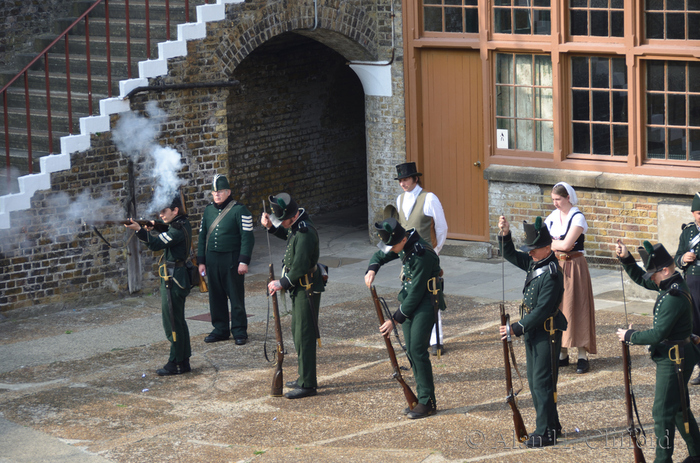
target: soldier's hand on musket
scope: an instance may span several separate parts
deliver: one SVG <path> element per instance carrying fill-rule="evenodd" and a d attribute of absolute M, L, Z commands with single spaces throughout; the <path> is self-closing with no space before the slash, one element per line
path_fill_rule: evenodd
<path fill-rule="evenodd" d="M 616 333 L 620 341 L 625 341 L 625 336 L 629 328 L 630 329 L 632 329 L 632 324 L 630 324 L 628 329 L 626 329 L 619 328 Z"/>
<path fill-rule="evenodd" d="M 691 251 L 684 253 L 681 260 L 685 263 L 691 263 L 695 261 L 697 257 L 695 253 Z"/>
<path fill-rule="evenodd" d="M 243 275 L 247 274 L 248 272 L 248 265 L 243 263 L 239 263 L 238 270 L 238 274 Z"/>
<path fill-rule="evenodd" d="M 620 239 L 618 239 L 617 238 L 615 251 L 617 256 L 620 258 L 626 258 L 629 254 L 629 252 L 626 246 L 622 243 Z"/>
<path fill-rule="evenodd" d="M 128 219 L 130 223 L 126 224 L 124 224 L 125 227 L 131 229 L 135 231 L 139 231 L 141 229 L 141 225 L 140 225 L 131 218 Z"/>
<path fill-rule="evenodd" d="M 261 223 L 266 229 L 270 229 L 273 225 L 267 212 L 263 212 L 261 218 Z"/>
<path fill-rule="evenodd" d="M 503 236 L 507 235 L 510 231 L 510 227 L 509 223 L 505 217 L 506 216 L 500 216 L 499 219 L 498 226 L 502 236 Z"/>
<path fill-rule="evenodd" d="M 201 276 L 206 276 L 206 265 L 204 264 L 198 264 L 198 270 Z"/>
<path fill-rule="evenodd" d="M 272 295 L 279 291 L 283 289 L 279 281 L 280 280 L 272 280 L 268 285 L 268 290 L 270 295 Z"/>
<path fill-rule="evenodd" d="M 499 331 L 501 338 L 501 340 L 503 340 L 507 339 L 507 328 L 505 325 L 501 325 L 500 327 L 499 325 Z"/>
<path fill-rule="evenodd" d="M 372 270 L 369 270 L 365 275 L 365 282 L 367 287 L 370 289 L 375 278 L 376 272 Z"/>
<path fill-rule="evenodd" d="M 382 335 L 386 337 L 390 335 L 390 334 L 393 329 L 394 325 L 400 325 L 400 324 L 390 319 L 387 319 L 379 328 L 379 330 Z"/>

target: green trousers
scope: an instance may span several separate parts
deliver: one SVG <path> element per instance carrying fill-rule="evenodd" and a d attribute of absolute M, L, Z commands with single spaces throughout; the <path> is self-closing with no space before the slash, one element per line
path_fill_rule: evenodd
<path fill-rule="evenodd" d="M 654 430 L 657 441 L 655 463 L 671 463 L 674 446 L 675 429 L 677 428 L 681 436 L 686 443 L 691 456 L 700 455 L 700 433 L 697 423 L 691 410 L 687 386 L 694 367 L 698 360 L 695 349 L 690 345 L 685 346 L 684 378 L 686 402 L 688 406 L 689 433 L 686 433 L 683 421 L 678 381 L 674 363 L 667 357 L 653 357 L 656 364 L 656 385 L 652 416 L 654 420 Z"/>
<path fill-rule="evenodd" d="M 232 253 L 207 252 L 206 259 L 206 265 L 209 287 L 209 305 L 214 334 L 225 337 L 229 336 L 229 331 L 234 338 L 247 338 L 247 315 L 245 309 L 245 302 L 244 285 L 245 275 L 238 275 L 238 263 Z M 230 326 L 229 323 L 229 299 L 231 305 Z"/>
<path fill-rule="evenodd" d="M 290 296 L 293 304 L 292 311 L 292 324 L 291 326 L 295 350 L 298 357 L 298 377 L 297 382 L 301 387 L 308 388 L 313 388 L 317 387 L 317 368 L 316 357 L 317 339 L 316 326 L 318 322 L 321 294 L 317 292 L 313 294 L 313 301 L 314 308 L 312 313 L 307 296 L 303 288 L 298 288 L 290 292 Z"/>
<path fill-rule="evenodd" d="M 429 351 L 428 350 L 431 332 L 435 321 L 434 310 L 430 303 L 429 299 L 426 298 L 420 306 L 413 314 L 411 319 L 407 319 L 402 325 L 403 332 L 407 350 L 412 363 L 412 368 L 414 376 L 416 382 L 418 402 L 425 405 L 429 405 L 431 400 L 435 405 L 435 394 L 434 381 Z"/>
<path fill-rule="evenodd" d="M 561 426 L 559 420 L 557 409 L 553 394 L 554 386 L 552 375 L 550 336 L 548 332 L 543 329 L 538 329 L 524 335 L 526 352 L 527 372 L 528 383 L 536 413 L 536 428 L 534 434 L 545 436 L 548 431 L 553 431 Z M 562 332 L 557 330 L 555 336 L 555 345 L 556 359 L 560 355 Z"/>
<path fill-rule="evenodd" d="M 190 337 L 188 327 L 185 318 L 185 302 L 190 289 L 186 290 L 181 288 L 174 282 L 172 282 L 171 296 L 173 308 L 174 323 L 171 322 L 167 297 L 167 290 L 165 284 L 165 280 L 161 278 L 161 284 L 160 288 L 162 311 L 162 321 L 165 334 L 171 344 L 170 348 L 169 361 L 176 362 L 181 362 L 189 359 L 191 355 Z M 176 341 L 174 342 L 172 336 L 174 330 L 176 334 Z"/>

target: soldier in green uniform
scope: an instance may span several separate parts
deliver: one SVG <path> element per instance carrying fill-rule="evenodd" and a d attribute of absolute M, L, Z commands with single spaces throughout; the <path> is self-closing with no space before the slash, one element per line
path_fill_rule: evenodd
<path fill-rule="evenodd" d="M 562 333 L 567 327 L 567 319 L 558 309 L 564 293 L 563 277 L 557 258 L 551 249 L 552 239 L 540 216 L 536 218 L 535 225 L 524 222 L 525 240 L 520 252 L 515 249 L 510 231 L 510 226 L 505 217 L 501 216 L 499 220 L 500 233 L 498 239 L 505 259 L 527 272 L 521 309 L 521 319 L 509 327 L 501 325 L 499 329 L 502 339 L 506 339 L 508 329 L 517 336 L 524 335 L 528 382 L 536 414 L 536 429 L 524 443 L 529 447 L 541 447 L 554 445 L 562 428 L 558 418 L 556 393 L 558 358 L 560 353 Z"/>
<path fill-rule="evenodd" d="M 247 317 L 245 305 L 244 283 L 254 244 L 253 223 L 252 215 L 246 206 L 232 199 L 228 179 L 224 176 L 219 174 L 214 177 L 212 193 L 214 201 L 205 208 L 202 218 L 199 234 L 197 258 L 201 276 L 208 275 L 210 314 L 214 330 L 203 340 L 208 343 L 227 340 L 232 334 L 237 345 L 244 345 L 247 340 Z M 231 307 L 230 326 L 229 325 L 229 299 Z"/>
<path fill-rule="evenodd" d="M 284 290 L 289 294 L 292 302 L 292 332 L 295 349 L 298 357 L 298 379 L 285 384 L 293 390 L 284 394 L 287 399 L 295 399 L 317 395 L 316 342 L 321 343 L 318 328 L 318 322 L 321 294 L 324 290 L 325 283 L 318 262 L 320 250 L 317 230 L 304 209 L 300 209 L 295 201 L 285 192 L 269 198 L 273 215 L 262 213 L 261 223 L 271 234 L 287 241 L 283 264 L 282 278 L 269 282 L 268 287 L 270 294 Z"/>
<path fill-rule="evenodd" d="M 439 291 L 436 300 L 430 289 L 437 289 L 439 285 L 440 263 L 437 255 L 423 238 L 413 229 L 406 230 L 393 218 L 389 218 L 380 223 L 375 223 L 375 228 L 384 246 L 382 250 L 376 252 L 371 259 L 365 278 L 366 286 L 371 287 L 376 274 L 383 265 L 396 259 L 401 259 L 403 266 L 403 285 L 398 297 L 401 306 L 380 328 L 381 335 L 388 336 L 393 328 L 394 323 L 401 324 L 417 387 L 418 404 L 411 410 L 405 409 L 408 418 L 415 419 L 426 417 L 436 413 L 436 401 L 433 374 L 428 347 L 432 328 L 436 320 L 435 309 L 444 309 L 445 305 L 442 290 Z"/>
<path fill-rule="evenodd" d="M 677 250 L 674 258 L 674 262 L 677 268 L 682 270 L 691 295 L 693 299 L 693 333 L 700 336 L 700 260 L 698 260 L 698 251 L 700 248 L 700 193 L 695 193 L 691 207 L 691 211 L 694 221 L 683 225 Z M 695 378 L 691 379 L 690 384 L 696 385 L 700 384 L 700 373 Z"/>
<path fill-rule="evenodd" d="M 653 311 L 654 316 L 653 327 L 648 330 L 618 329 L 617 334 L 620 340 L 629 344 L 649 345 L 652 360 L 656 363 L 656 388 L 652 416 L 654 420 L 654 430 L 657 441 L 655 463 L 672 462 L 676 426 L 687 445 L 690 456 L 683 462 L 700 462 L 700 432 L 690 407 L 687 384 L 699 357 L 695 346 L 690 340 L 692 325 L 692 302 L 688 288 L 683 278 L 676 270 L 673 259 L 661 244 L 652 245 L 646 240 L 638 249 L 647 273 L 640 268 L 623 243 L 617 240 L 616 253 L 625 270 L 634 282 L 645 288 L 659 293 Z"/>
<path fill-rule="evenodd" d="M 168 230 L 155 236 L 149 233 L 152 227 L 143 228 L 137 223 L 132 220 L 130 224 L 125 226 L 135 231 L 137 236 L 152 251 L 165 250 L 159 261 L 160 288 L 162 311 L 162 320 L 166 337 L 171 343 L 169 359 L 164 367 L 156 371 L 157 375 L 165 376 L 183 374 L 191 371 L 189 360 L 191 353 L 189 330 L 185 318 L 185 300 L 190 291 L 190 279 L 186 266 L 191 246 L 192 230 L 187 215 L 181 212 L 184 208 L 178 195 L 169 206 L 160 211 L 159 215 L 162 221 L 170 226 Z"/>

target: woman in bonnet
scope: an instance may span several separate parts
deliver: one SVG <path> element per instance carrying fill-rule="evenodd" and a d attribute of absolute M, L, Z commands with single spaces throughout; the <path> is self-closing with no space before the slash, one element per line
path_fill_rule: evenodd
<path fill-rule="evenodd" d="M 553 240 L 552 248 L 558 258 L 564 274 L 564 283 L 565 289 L 560 309 L 568 321 L 568 329 L 563 332 L 561 352 L 559 362 L 560 367 L 569 365 L 568 349 L 574 347 L 578 349 L 577 374 L 583 374 L 589 370 L 588 354 L 597 354 L 596 343 L 594 301 L 589 270 L 584 254 L 584 240 L 588 226 L 583 214 L 576 206 L 578 201 L 575 189 L 565 182 L 559 182 L 552 188 L 551 197 L 555 209 L 545 221 Z"/>

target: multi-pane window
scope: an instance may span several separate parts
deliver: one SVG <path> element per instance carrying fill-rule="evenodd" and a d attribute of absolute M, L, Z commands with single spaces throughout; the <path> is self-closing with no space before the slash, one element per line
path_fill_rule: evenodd
<path fill-rule="evenodd" d="M 646 39 L 653 39 L 698 40 L 700 40 L 700 1 L 696 0 L 645 0 Z"/>
<path fill-rule="evenodd" d="M 646 61 L 646 117 L 647 127 L 646 136 L 647 158 L 652 159 L 687 160 L 700 161 L 700 63 L 680 61 Z"/>
<path fill-rule="evenodd" d="M 570 35 L 577 36 L 616 37 L 624 37 L 624 0 L 570 0 Z"/>
<path fill-rule="evenodd" d="M 493 5 L 494 31 L 497 33 L 518 34 L 535 35 L 549 35 L 551 32 L 551 19 L 550 0 L 494 0 Z"/>
<path fill-rule="evenodd" d="M 573 153 L 585 154 L 626 156 L 628 152 L 628 90 L 625 58 L 589 57 L 571 57 L 572 96 L 572 125 Z"/>
<path fill-rule="evenodd" d="M 552 87 L 552 67 L 550 55 L 497 53 L 496 58 L 496 115 L 499 134 L 507 138 L 508 149 L 553 152 L 553 110 Z"/>
<path fill-rule="evenodd" d="M 478 0 L 423 0 L 424 28 L 425 32 L 479 33 L 478 8 Z"/>

